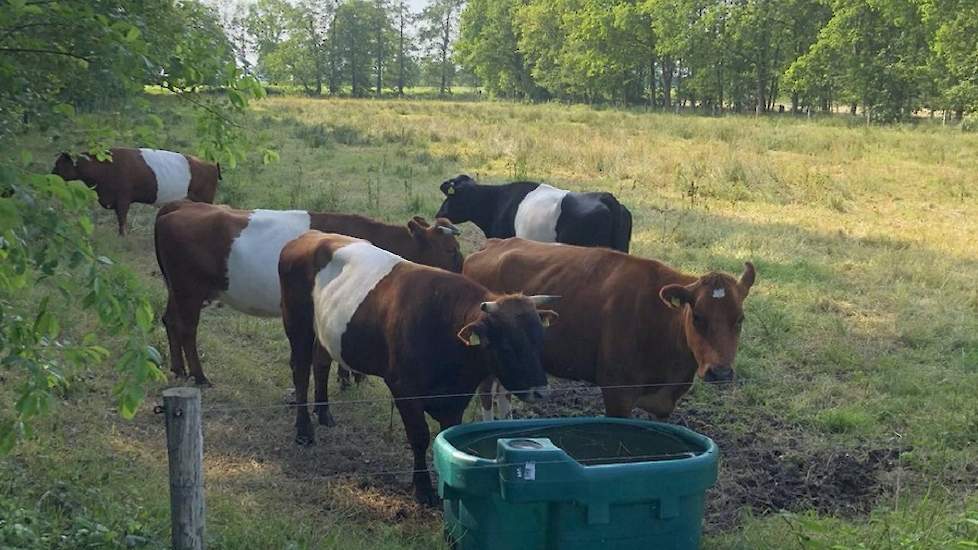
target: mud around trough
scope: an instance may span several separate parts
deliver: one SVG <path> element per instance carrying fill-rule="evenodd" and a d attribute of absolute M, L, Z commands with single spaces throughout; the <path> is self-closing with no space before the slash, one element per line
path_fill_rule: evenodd
<path fill-rule="evenodd" d="M 820 513 L 849 517 L 867 514 L 886 489 L 886 474 L 896 469 L 898 456 L 905 448 L 867 447 L 821 448 L 802 430 L 763 413 L 752 412 L 750 417 L 738 418 L 735 424 L 728 411 L 693 405 L 682 401 L 669 420 L 710 437 L 720 447 L 721 456 L 718 482 L 707 494 L 705 528 L 707 532 L 720 532 L 736 527 L 745 512 L 761 515 L 783 511 L 815 510 Z M 554 380 L 551 385 L 557 389 L 549 401 L 523 408 L 517 415 L 527 417 L 603 415 L 604 411 L 599 390 L 585 384 Z M 636 410 L 635 417 L 651 418 Z"/>

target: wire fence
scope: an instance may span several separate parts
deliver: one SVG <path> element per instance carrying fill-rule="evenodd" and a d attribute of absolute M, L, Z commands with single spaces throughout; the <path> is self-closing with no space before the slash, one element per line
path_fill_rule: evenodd
<path fill-rule="evenodd" d="M 273 404 L 216 406 L 203 407 L 201 413 L 206 414 L 270 410 L 282 410 L 321 405 L 363 405 L 383 403 L 392 405 L 399 401 L 468 398 L 494 395 L 490 393 L 474 391 L 455 393 L 418 395 L 397 397 L 390 395 L 385 397 L 312 401 L 303 404 L 281 401 Z M 595 399 L 600 396 L 596 391 L 605 390 L 668 388 L 682 386 L 691 386 L 695 381 L 636 384 L 598 385 L 584 383 L 566 386 L 556 386 L 549 389 L 551 394 L 588 391 L 594 392 Z M 295 481 L 330 481 L 340 478 L 363 477 L 384 477 L 413 475 L 419 473 L 436 473 L 433 467 L 422 469 L 403 469 L 367 471 L 357 470 L 316 475 L 295 477 Z M 585 466 L 611 462 L 624 463 L 683 458 L 689 454 L 670 454 L 616 455 L 571 459 Z M 513 467 L 525 467 L 529 462 L 536 465 L 559 464 L 566 464 L 567 460 L 499 462 L 494 458 L 484 458 L 489 463 L 468 465 L 468 469 L 495 469 L 500 470 Z M 743 384 L 742 379 L 731 381 L 708 381 L 700 380 L 695 383 L 723 387 L 737 386 Z M 520 432 L 506 432 L 505 437 L 517 437 Z M 516 395 L 521 392 L 503 392 Z"/>
<path fill-rule="evenodd" d="M 488 392 L 473 391 L 457 393 L 415 395 L 411 396 L 329 400 L 325 401 L 308 401 L 304 404 L 283 401 L 273 404 L 265 404 L 246 406 L 241 405 L 204 407 L 202 413 L 233 412 L 289 408 L 296 408 L 302 406 L 333 405 L 349 405 L 383 403 L 393 403 L 402 401 L 444 399 L 490 396 L 495 394 Z M 590 385 L 559 386 L 549 388 L 549 393 L 576 392 L 587 390 L 646 389 L 685 386 L 692 386 L 694 382 L 674 382 L 639 384 L 603 385 Z M 705 381 L 701 380 L 696 383 L 714 386 L 738 386 L 744 383 L 740 381 Z M 524 392 L 508 390 L 502 393 L 517 396 Z"/>

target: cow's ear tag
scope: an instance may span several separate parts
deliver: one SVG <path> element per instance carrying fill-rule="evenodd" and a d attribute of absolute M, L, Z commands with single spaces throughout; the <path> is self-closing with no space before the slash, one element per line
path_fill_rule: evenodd
<path fill-rule="evenodd" d="M 681 302 L 679 298 L 674 296 L 670 299 L 670 302 L 674 308 L 680 308 L 681 304 Z"/>
<path fill-rule="evenodd" d="M 478 335 L 474 332 L 472 332 L 469 336 L 468 340 L 467 342 L 469 346 L 477 346 L 481 344 L 481 341 Z"/>
<path fill-rule="evenodd" d="M 542 317 L 541 320 L 542 326 L 547 327 L 549 327 L 551 324 L 549 317 Z"/>
<path fill-rule="evenodd" d="M 449 186 L 446 191 L 446 194 L 449 195 L 453 195 L 455 192 L 454 186 Z"/>

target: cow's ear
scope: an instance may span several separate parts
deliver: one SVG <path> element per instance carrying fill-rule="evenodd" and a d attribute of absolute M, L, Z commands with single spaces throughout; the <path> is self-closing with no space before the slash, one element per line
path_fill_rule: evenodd
<path fill-rule="evenodd" d="M 458 332 L 457 337 L 467 346 L 488 346 L 488 339 L 479 333 L 484 332 L 480 329 L 479 322 L 477 321 L 466 325 Z"/>
<path fill-rule="evenodd" d="M 745 272 L 740 276 L 739 284 L 745 296 L 748 294 L 755 281 L 756 275 L 756 271 L 753 264 L 750 262 L 745 262 Z"/>
<path fill-rule="evenodd" d="M 537 312 L 540 318 L 541 322 L 544 327 L 548 327 L 560 317 L 555 311 L 549 310 L 538 310 Z"/>
<path fill-rule="evenodd" d="M 454 180 L 447 180 L 440 185 L 440 189 L 444 195 L 449 196 L 453 195 L 455 193 L 454 184 Z"/>
<path fill-rule="evenodd" d="M 414 216 L 413 215 L 412 220 L 421 226 L 425 228 L 429 228 L 431 226 L 430 225 L 427 220 L 423 217 L 419 216 Z"/>
<path fill-rule="evenodd" d="M 419 238 L 423 235 L 425 231 L 425 227 L 416 220 L 418 219 L 412 219 L 408 221 L 407 226 L 409 230 L 413 237 Z"/>
<path fill-rule="evenodd" d="M 681 308 L 683 304 L 692 304 L 694 301 L 694 297 L 691 291 L 682 285 L 676 284 L 665 285 L 658 294 L 664 303 L 671 308 L 677 309 Z"/>

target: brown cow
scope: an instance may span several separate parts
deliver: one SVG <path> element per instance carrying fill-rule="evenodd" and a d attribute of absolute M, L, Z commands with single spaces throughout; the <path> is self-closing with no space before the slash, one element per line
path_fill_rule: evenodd
<path fill-rule="evenodd" d="M 412 263 L 360 239 L 312 230 L 284 246 L 279 263 L 284 327 L 291 343 L 291 361 L 297 400 L 296 443 L 307 444 L 315 439 L 306 404 L 310 363 L 314 353 L 334 359 L 353 370 L 383 378 L 395 400 L 413 452 L 415 498 L 423 504 L 435 503 L 425 457 L 431 435 L 424 417 L 426 412 L 445 428 L 458 424 L 475 388 L 489 375 L 497 377 L 507 389 L 530 401 L 547 396 L 547 380 L 538 356 L 544 340 L 544 327 L 558 316 L 552 311 L 537 311 L 536 306 L 553 301 L 553 297 L 527 297 L 520 295 L 498 295 L 461 275 Z"/>
<path fill-rule="evenodd" d="M 57 160 L 52 172 L 67 181 L 80 180 L 96 191 L 100 205 L 104 208 L 116 210 L 120 236 L 125 234 L 129 207 L 134 202 L 160 206 L 176 200 L 187 198 L 198 202 L 213 203 L 221 173 L 219 165 L 205 162 L 195 157 L 167 151 L 148 149 L 112 148 L 110 160 L 100 161 L 87 154 L 81 155 L 74 161 L 68 153 L 62 153 Z"/>
<path fill-rule="evenodd" d="M 708 382 L 733 381 L 733 368 L 743 318 L 742 304 L 754 282 L 756 269 L 749 262 L 739 281 L 726 274 L 712 273 L 699 277 L 681 273 L 657 261 L 635 257 L 611 250 L 534 242 L 515 238 L 506 240 L 490 239 L 482 250 L 468 257 L 462 273 L 496 291 L 558 294 L 563 296 L 556 311 L 566 318 L 548 333 L 542 361 L 547 372 L 558 377 L 589 382 L 601 386 L 607 415 L 627 418 L 636 406 L 662 418 L 668 417 L 681 397 L 690 389 L 695 373 Z M 490 380 L 482 388 L 488 392 Z"/>
<path fill-rule="evenodd" d="M 179 201 L 163 207 L 158 214 L 155 227 L 155 239 L 157 259 L 168 289 L 168 303 L 163 319 L 169 338 L 171 370 L 179 376 L 186 375 L 183 359 L 184 354 L 197 384 L 209 383 L 202 370 L 197 349 L 197 329 L 201 310 L 209 300 L 217 299 L 239 311 L 252 315 L 274 317 L 281 315 L 279 281 L 277 269 L 279 254 L 286 243 L 310 229 L 322 229 L 368 239 L 379 246 L 417 262 L 460 272 L 463 260 L 456 237 L 460 230 L 445 220 L 438 220 L 433 228 L 422 218 L 416 217 L 405 226 L 389 225 L 360 216 L 300 211 L 244 210 L 187 201 Z M 317 375 L 327 373 L 317 367 Z"/>

